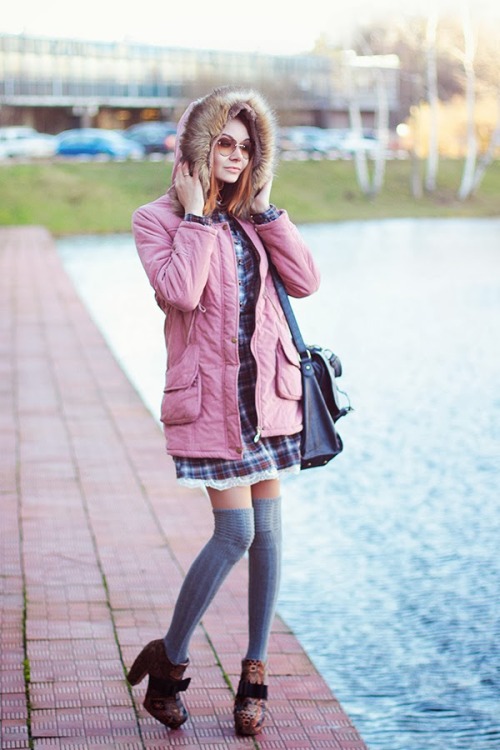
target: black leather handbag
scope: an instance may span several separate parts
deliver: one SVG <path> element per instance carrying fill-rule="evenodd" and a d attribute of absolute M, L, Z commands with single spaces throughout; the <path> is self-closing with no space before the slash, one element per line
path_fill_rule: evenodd
<path fill-rule="evenodd" d="M 343 442 L 336 429 L 337 420 L 352 411 L 349 399 L 346 393 L 338 388 L 336 379 L 342 375 L 342 368 L 340 360 L 332 351 L 315 345 L 309 346 L 305 344 L 300 331 L 284 285 L 275 267 L 271 265 L 273 280 L 299 356 L 302 379 L 302 387 L 303 427 L 301 435 L 301 470 L 325 465 L 343 451 Z M 346 406 L 341 405 L 340 393 L 347 400 Z"/>

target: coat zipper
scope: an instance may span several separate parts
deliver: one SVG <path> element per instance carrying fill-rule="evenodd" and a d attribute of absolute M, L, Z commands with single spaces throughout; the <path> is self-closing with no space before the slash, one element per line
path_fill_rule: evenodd
<path fill-rule="evenodd" d="M 257 287 L 255 291 L 255 301 L 254 314 L 256 317 L 257 307 L 257 302 L 260 294 L 262 291 L 262 298 L 266 298 L 265 286 L 263 283 L 260 273 L 260 258 L 257 250 L 256 249 L 257 263 L 257 279 L 256 283 Z M 255 401 L 255 409 L 258 419 L 259 415 L 259 411 L 257 401 L 257 383 L 259 375 L 259 368 L 258 361 L 253 351 L 252 345 L 255 335 L 255 327 L 250 344 L 250 348 L 254 357 L 256 365 Z M 262 428 L 257 423 L 257 430 L 253 440 L 254 444 L 258 443 L 261 437 Z"/>
<path fill-rule="evenodd" d="M 257 288 L 255 297 L 256 303 L 262 288 L 262 295 L 265 296 L 265 290 L 260 271 L 260 256 L 258 250 L 255 248 L 257 271 Z M 256 413 L 258 412 L 257 399 L 258 364 L 257 358 L 255 356 L 252 345 L 255 335 L 255 329 L 250 342 L 250 349 L 255 359 L 257 371 L 256 373 L 255 394 L 255 405 Z M 257 425 L 257 431 L 253 438 L 253 442 L 257 444 L 261 437 L 262 428 Z M 235 262 L 236 278 L 238 281 L 238 272 L 236 254 L 234 252 Z M 251 238 L 249 243 L 252 243 Z M 239 295 L 238 297 L 238 304 L 239 302 Z M 256 311 L 256 304 L 255 306 L 255 313 Z M 244 232 L 243 226 L 242 228 Z M 234 249 L 234 242 L 233 247 Z"/>

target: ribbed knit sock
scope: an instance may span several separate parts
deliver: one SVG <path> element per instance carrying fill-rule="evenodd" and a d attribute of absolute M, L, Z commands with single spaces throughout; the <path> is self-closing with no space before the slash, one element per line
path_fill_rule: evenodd
<path fill-rule="evenodd" d="M 168 658 L 175 664 L 184 663 L 188 658 L 188 647 L 191 636 L 224 580 L 234 565 L 240 560 L 251 545 L 254 535 L 254 514 L 252 508 L 242 509 L 214 509 L 214 534 L 193 562 L 182 585 L 174 610 L 172 621 L 164 640 Z"/>
<path fill-rule="evenodd" d="M 281 569 L 281 498 L 254 500 L 255 537 L 249 550 L 249 641 L 248 650 L 245 658 L 266 661 L 269 638 L 275 612 L 280 583 Z"/>

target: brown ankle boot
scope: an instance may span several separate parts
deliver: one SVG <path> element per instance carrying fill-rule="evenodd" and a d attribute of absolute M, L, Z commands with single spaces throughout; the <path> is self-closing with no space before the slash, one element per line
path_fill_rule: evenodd
<path fill-rule="evenodd" d="M 234 716 L 236 733 L 240 735 L 252 736 L 258 734 L 261 730 L 264 722 L 267 696 L 267 685 L 265 685 L 265 664 L 261 660 L 243 659 L 242 664 L 242 672 L 234 704 Z"/>
<path fill-rule="evenodd" d="M 166 726 L 172 729 L 178 729 L 188 718 L 188 713 L 178 693 L 186 690 L 191 678 L 181 679 L 190 661 L 177 665 L 172 664 L 167 657 L 163 640 L 159 639 L 149 642 L 135 660 L 127 676 L 128 682 L 132 685 L 139 684 L 148 673 L 149 679 L 146 695 L 143 703 L 144 707 L 153 717 Z"/>

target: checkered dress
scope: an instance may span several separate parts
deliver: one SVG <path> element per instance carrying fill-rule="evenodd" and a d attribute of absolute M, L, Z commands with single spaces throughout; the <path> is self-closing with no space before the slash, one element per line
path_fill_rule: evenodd
<path fill-rule="evenodd" d="M 300 434 L 256 439 L 257 419 L 255 402 L 256 363 L 250 349 L 250 343 L 255 324 L 255 302 L 258 280 L 257 258 L 252 244 L 237 222 L 221 211 L 212 216 L 212 222 L 229 222 L 237 260 L 240 306 L 239 335 L 239 352 L 240 366 L 238 382 L 238 393 L 243 446 L 244 450 L 242 456 L 235 460 L 205 458 L 173 457 L 179 483 L 190 487 L 207 486 L 219 489 L 252 484 L 264 480 L 278 477 L 282 473 L 298 473 L 300 469 Z"/>

